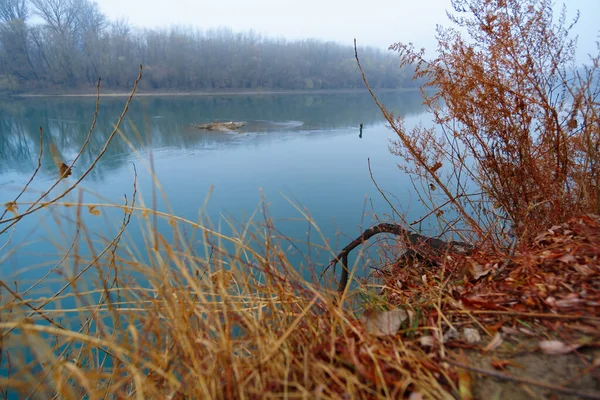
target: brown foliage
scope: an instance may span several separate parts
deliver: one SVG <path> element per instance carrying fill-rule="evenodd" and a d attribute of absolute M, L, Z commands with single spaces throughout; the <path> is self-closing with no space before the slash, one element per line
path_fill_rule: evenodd
<path fill-rule="evenodd" d="M 424 101 L 432 115 L 436 128 L 421 126 L 407 129 L 402 121 L 382 107 L 387 120 L 398 136 L 392 147 L 393 152 L 404 158 L 403 169 L 417 177 L 435 185 L 479 240 L 492 239 L 492 244 L 502 243 L 502 236 L 489 235 L 501 232 L 499 220 L 506 219 L 521 239 L 529 241 L 534 233 L 581 213 L 600 213 L 600 104 L 597 99 L 600 94 L 600 54 L 592 55 L 583 67 L 575 68 L 576 41 L 568 35 L 577 18 L 569 25 L 564 6 L 557 18 L 549 0 L 454 0 L 455 13 L 448 16 L 458 29 L 437 29 L 438 53 L 435 59 L 427 62 L 423 50 L 417 51 L 409 44 L 397 43 L 390 47 L 399 52 L 402 65 L 413 63 L 417 65 L 416 77 L 428 79 L 427 87 L 423 89 Z M 430 192 L 425 194 L 431 208 L 436 209 Z M 484 196 L 474 196 L 478 188 Z"/>

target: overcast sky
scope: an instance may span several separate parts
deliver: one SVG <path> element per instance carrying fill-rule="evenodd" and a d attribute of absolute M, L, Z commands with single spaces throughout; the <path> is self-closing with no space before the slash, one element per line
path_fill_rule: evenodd
<path fill-rule="evenodd" d="M 435 27 L 438 23 L 448 26 L 445 10 L 450 8 L 450 0 L 240 0 L 97 0 L 103 12 L 111 19 L 126 17 L 135 27 L 165 27 L 180 25 L 204 29 L 223 26 L 239 31 L 252 29 L 261 34 L 291 39 L 316 38 L 350 44 L 355 36 L 359 43 L 385 48 L 397 41 L 412 42 L 419 47 L 434 48 L 433 36 Z M 594 51 L 600 25 L 600 0 L 565 0 L 571 16 L 578 9 L 582 12 L 577 32 L 580 36 L 580 46 L 585 53 Z"/>

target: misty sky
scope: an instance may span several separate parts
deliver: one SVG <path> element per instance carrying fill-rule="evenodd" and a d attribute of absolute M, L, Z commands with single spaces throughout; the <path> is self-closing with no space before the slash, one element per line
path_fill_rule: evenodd
<path fill-rule="evenodd" d="M 165 27 L 180 25 L 205 29 L 223 26 L 239 31 L 252 29 L 259 33 L 273 37 L 284 37 L 289 39 L 316 38 L 350 44 L 355 36 L 359 43 L 385 48 L 397 41 L 412 42 L 419 47 L 434 48 L 433 36 L 435 27 L 438 23 L 448 26 L 445 10 L 450 8 L 450 0 L 234 0 L 98 0 L 101 10 L 111 19 L 126 17 L 135 27 Z M 579 46 L 584 53 L 594 52 L 596 48 L 594 42 L 598 38 L 600 7 L 600 0 L 565 0 L 570 14 L 574 17 L 576 8 L 582 12 L 576 32 L 580 37 Z"/>

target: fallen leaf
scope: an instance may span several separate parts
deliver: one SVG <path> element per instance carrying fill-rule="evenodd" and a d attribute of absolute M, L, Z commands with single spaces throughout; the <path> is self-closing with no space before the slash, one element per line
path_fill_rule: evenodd
<path fill-rule="evenodd" d="M 413 392 L 409 395 L 408 400 L 423 400 L 424 397 L 423 396 L 420 392 Z"/>
<path fill-rule="evenodd" d="M 472 277 L 476 280 L 482 277 L 487 275 L 491 272 L 491 268 L 486 268 L 481 265 L 480 264 L 475 262 L 471 262 L 470 264 L 469 262 L 469 270 L 471 273 Z"/>
<path fill-rule="evenodd" d="M 499 347 L 503 342 L 502 334 L 499 332 L 497 332 L 492 339 L 488 344 L 483 350 L 485 352 L 491 351 Z"/>
<path fill-rule="evenodd" d="M 541 341 L 539 344 L 540 349 L 543 353 L 551 355 L 566 354 L 571 352 L 582 346 L 580 344 L 574 345 L 576 344 L 569 345 L 557 340 L 549 340 L 547 341 Z"/>
<path fill-rule="evenodd" d="M 502 370 L 506 369 L 507 366 L 514 366 L 516 367 L 523 368 L 523 366 L 519 364 L 509 360 L 503 360 L 493 359 L 491 362 L 492 367 L 496 369 Z"/>
<path fill-rule="evenodd" d="M 459 337 L 460 336 L 458 330 L 454 328 L 450 328 L 443 336 L 443 342 L 446 343 L 451 340 Z"/>
<path fill-rule="evenodd" d="M 396 309 L 388 311 L 384 311 L 375 309 L 371 309 L 364 312 L 360 319 L 365 326 L 367 332 L 380 336 L 394 335 L 400 328 L 403 322 L 408 319 L 408 313 L 404 310 L 400 309 Z"/>
<path fill-rule="evenodd" d="M 568 298 L 557 300 L 556 299 L 555 305 L 560 308 L 570 308 L 575 307 L 581 303 L 583 303 L 586 301 L 583 299 L 578 298 L 570 297 L 572 298 Z"/>
<path fill-rule="evenodd" d="M 552 296 L 548 296 L 544 301 L 551 307 L 556 307 L 556 298 Z"/>
<path fill-rule="evenodd" d="M 475 344 L 480 342 L 481 341 L 481 337 L 478 330 L 473 328 L 464 328 L 463 333 L 463 337 L 466 342 L 470 344 Z"/>
<path fill-rule="evenodd" d="M 430 335 L 426 335 L 428 336 L 423 336 L 419 339 L 421 347 L 432 347 L 434 346 L 436 341 L 434 337 Z"/>
<path fill-rule="evenodd" d="M 563 255 L 556 260 L 563 262 L 564 263 L 576 262 L 578 260 L 573 255 L 569 254 L 565 254 Z"/>

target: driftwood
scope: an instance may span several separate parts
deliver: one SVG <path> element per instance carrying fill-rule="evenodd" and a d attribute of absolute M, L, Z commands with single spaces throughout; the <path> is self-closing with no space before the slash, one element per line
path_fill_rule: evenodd
<path fill-rule="evenodd" d="M 375 235 L 382 233 L 390 233 L 402 237 L 407 245 L 407 250 L 404 255 L 426 260 L 433 260 L 438 257 L 447 253 L 462 254 L 468 254 L 472 251 L 473 246 L 467 243 L 455 241 L 446 242 L 440 239 L 425 236 L 415 233 L 409 231 L 400 225 L 393 223 L 381 223 L 366 230 L 358 237 L 348 244 L 329 264 L 328 268 L 333 267 L 341 260 L 342 268 L 342 273 L 337 289 L 340 294 L 344 292 L 348 283 L 349 274 L 348 267 L 348 256 L 351 251 Z"/>

